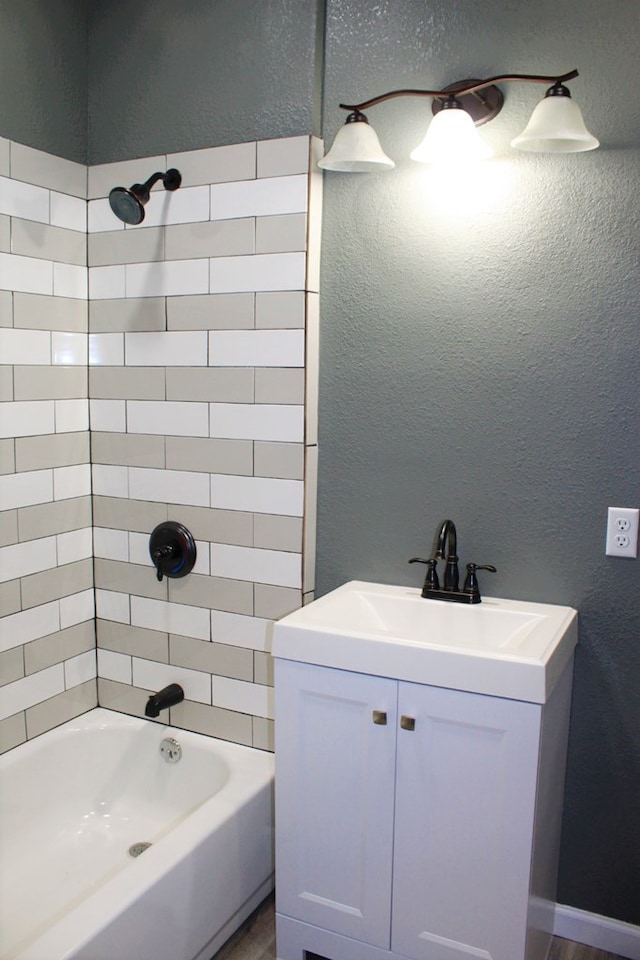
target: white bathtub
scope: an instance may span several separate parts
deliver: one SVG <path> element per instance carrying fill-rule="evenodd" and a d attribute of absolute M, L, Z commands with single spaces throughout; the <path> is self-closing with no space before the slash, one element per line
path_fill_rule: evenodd
<path fill-rule="evenodd" d="M 0 960 L 208 960 L 273 887 L 272 822 L 273 758 L 270 754 L 98 708 L 5 754 L 0 760 Z M 179 763 L 167 763 L 158 752 L 163 738 L 172 736 L 183 749 Z M 128 853 L 135 843 L 152 843 L 138 858 Z"/>

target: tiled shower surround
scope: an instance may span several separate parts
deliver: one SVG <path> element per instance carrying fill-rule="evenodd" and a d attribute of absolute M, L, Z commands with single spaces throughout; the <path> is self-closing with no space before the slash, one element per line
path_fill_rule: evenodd
<path fill-rule="evenodd" d="M 317 432 L 317 334 L 321 178 L 314 170 L 318 142 L 309 136 L 234 145 L 92 167 L 87 169 L 2 140 L 12 164 L 2 168 L 0 274 L 2 392 L 2 548 L 0 552 L 3 597 L 1 714 L 5 749 L 91 707 L 95 702 L 93 586 L 96 600 L 98 701 L 105 707 L 141 715 L 149 692 L 176 681 L 185 688 L 185 702 L 170 710 L 172 724 L 265 749 L 272 749 L 272 680 L 269 651 L 272 620 L 299 606 L 313 590 Z M 152 529 L 165 519 L 182 521 L 195 536 L 198 555 L 194 571 L 183 579 L 157 580 L 147 549 Z M 106 197 L 113 186 L 130 184 L 173 166 L 181 170 L 182 186 L 173 194 L 155 186 L 141 226 L 125 227 L 111 212 Z M 59 223 L 60 191 L 79 218 L 88 214 L 88 235 L 81 221 Z M 49 220 L 35 218 L 32 190 L 48 194 Z M 31 266 L 39 279 L 45 264 L 52 278 L 48 288 L 22 289 L 32 278 Z M 94 580 L 91 571 L 90 459 L 92 466 Z M 58 182 L 61 170 L 78 175 L 74 191 Z M 85 259 L 88 239 L 88 335 Z M 87 397 L 90 417 L 91 458 L 88 454 Z"/>

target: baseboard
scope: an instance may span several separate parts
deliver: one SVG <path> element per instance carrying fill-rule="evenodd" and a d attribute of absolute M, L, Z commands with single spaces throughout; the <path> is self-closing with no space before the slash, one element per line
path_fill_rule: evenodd
<path fill-rule="evenodd" d="M 640 927 L 635 925 L 556 903 L 554 917 L 554 935 L 599 949 L 630 960 L 640 960 Z"/>

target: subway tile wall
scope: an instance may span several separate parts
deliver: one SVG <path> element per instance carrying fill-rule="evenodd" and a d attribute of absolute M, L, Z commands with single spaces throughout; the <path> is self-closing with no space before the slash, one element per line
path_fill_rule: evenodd
<path fill-rule="evenodd" d="M 221 147 L 91 167 L 85 195 L 85 168 L 11 144 L 17 159 L 0 179 L 0 304 L 3 309 L 0 351 L 4 368 L 0 422 L 4 489 L 2 577 L 8 606 L 2 627 L 12 685 L 3 711 L 8 746 L 64 720 L 57 700 L 76 688 L 89 698 L 73 705 L 76 713 L 90 707 L 93 595 L 90 576 L 91 523 L 88 492 L 92 483 L 98 694 L 100 705 L 141 716 L 148 693 L 174 681 L 184 685 L 186 701 L 170 711 L 173 725 L 272 750 L 272 673 L 269 653 L 272 621 L 303 603 L 314 587 L 318 316 L 321 178 L 315 167 L 321 144 L 313 138 L 298 137 Z M 197 565 L 187 578 L 158 582 L 148 554 L 148 538 L 156 523 L 176 519 L 190 528 L 197 542 Z M 113 186 L 144 180 L 154 171 L 174 166 L 182 172 L 182 187 L 173 194 L 155 187 L 140 226 L 124 226 L 111 213 L 106 196 Z M 26 654 L 29 647 L 44 640 L 52 651 L 70 648 L 55 664 Z M 48 576 L 42 587 L 43 617 L 17 622 L 41 595 L 32 578 Z M 29 680 L 35 664 L 39 664 L 40 688 Z M 24 676 L 14 672 L 21 644 Z M 91 425 L 91 465 L 86 445 L 88 417 Z M 88 270 L 81 239 L 88 230 Z M 71 505 L 86 512 L 74 522 Z M 77 649 L 83 623 L 86 648 Z"/>
<path fill-rule="evenodd" d="M 0 737 L 2 750 L 13 746 L 96 705 L 96 675 L 87 358 L 88 352 L 87 260 L 87 168 L 7 140 L 0 140 L 0 616 Z"/>

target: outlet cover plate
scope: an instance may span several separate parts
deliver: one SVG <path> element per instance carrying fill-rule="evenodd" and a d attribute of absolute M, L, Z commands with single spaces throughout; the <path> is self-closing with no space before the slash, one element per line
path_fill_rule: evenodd
<path fill-rule="evenodd" d="M 608 514 L 606 544 L 606 555 L 630 558 L 637 558 L 638 531 L 640 510 L 636 508 L 608 507 Z"/>

